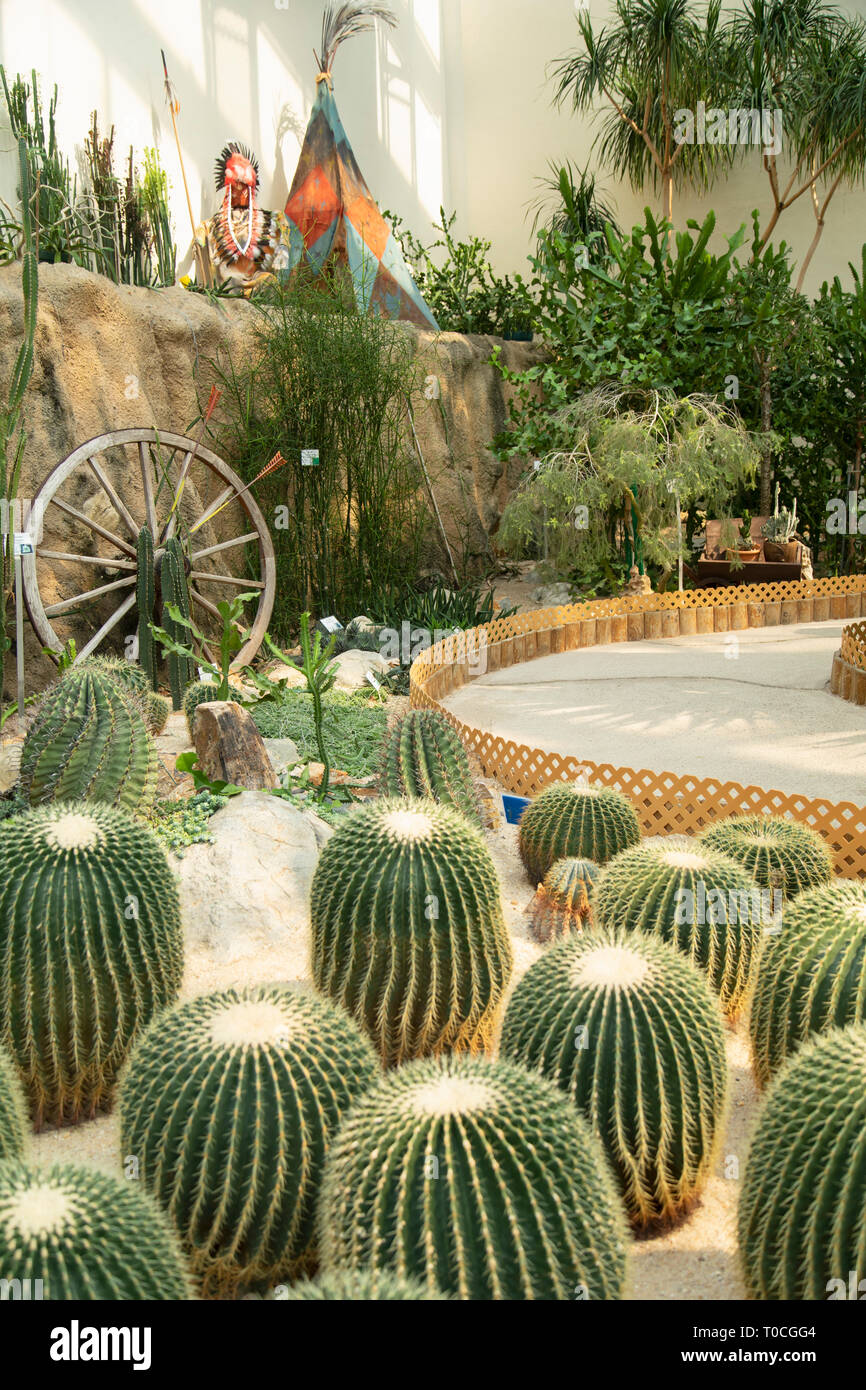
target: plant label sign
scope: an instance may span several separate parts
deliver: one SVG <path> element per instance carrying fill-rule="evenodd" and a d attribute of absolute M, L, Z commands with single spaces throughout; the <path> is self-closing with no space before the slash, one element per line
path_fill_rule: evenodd
<path fill-rule="evenodd" d="M 14 558 L 19 558 L 23 556 L 33 554 L 35 549 L 33 537 L 31 533 L 27 532 L 13 533 L 13 554 Z"/>
<path fill-rule="evenodd" d="M 344 630 L 341 622 L 334 616 L 328 616 L 320 619 L 320 626 L 323 627 L 328 634 L 334 634 Z"/>
<path fill-rule="evenodd" d="M 378 693 L 382 688 L 381 684 L 371 670 L 366 673 L 366 679 Z"/>
<path fill-rule="evenodd" d="M 206 671 L 203 667 L 199 666 L 198 669 L 200 683 L 213 685 L 217 684 L 216 680 L 213 673 Z"/>
<path fill-rule="evenodd" d="M 320 462 L 320 451 L 317 449 L 305 449 L 301 451 L 301 466 L 306 467 L 317 466 Z"/>

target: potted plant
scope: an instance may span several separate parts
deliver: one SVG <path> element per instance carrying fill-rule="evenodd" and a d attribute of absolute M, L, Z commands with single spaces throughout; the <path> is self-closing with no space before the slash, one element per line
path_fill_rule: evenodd
<path fill-rule="evenodd" d="M 793 539 L 797 526 L 797 503 L 795 498 L 792 510 L 779 506 L 779 497 L 780 487 L 776 484 L 774 513 L 762 527 L 762 534 L 765 538 L 764 545 L 765 559 L 773 562 L 796 563 L 799 552 L 799 542 Z"/>
<path fill-rule="evenodd" d="M 720 536 L 720 546 L 724 550 L 733 569 L 740 569 L 743 564 L 756 561 L 761 553 L 760 545 L 756 546 L 751 536 L 752 515 L 745 510 L 738 530 L 735 522 L 730 517 L 723 520 Z"/>

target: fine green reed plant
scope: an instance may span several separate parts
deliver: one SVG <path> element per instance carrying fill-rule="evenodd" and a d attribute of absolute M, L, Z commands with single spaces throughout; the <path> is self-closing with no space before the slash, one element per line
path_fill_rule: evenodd
<path fill-rule="evenodd" d="M 254 299 L 254 339 L 251 357 L 242 361 L 223 353 L 206 364 L 221 393 L 220 412 L 209 427 L 219 450 L 248 482 L 257 476 L 264 461 L 281 451 L 289 466 L 257 484 L 256 497 L 270 523 L 278 567 L 277 597 L 271 627 L 272 636 L 285 644 L 296 632 L 300 613 L 306 610 L 349 616 L 363 610 L 366 594 L 411 581 L 417 574 L 426 513 L 421 472 L 406 439 L 407 402 L 414 387 L 413 341 L 404 329 L 378 317 L 358 314 L 333 285 L 317 290 L 278 283 Z M 318 450 L 318 463 L 302 462 L 302 452 Z"/>

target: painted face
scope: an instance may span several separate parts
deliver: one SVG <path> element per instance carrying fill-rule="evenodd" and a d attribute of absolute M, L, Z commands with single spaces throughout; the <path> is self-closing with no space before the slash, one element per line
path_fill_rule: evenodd
<path fill-rule="evenodd" d="M 226 163 L 226 183 L 230 189 L 232 205 L 241 208 L 245 208 L 249 205 L 250 197 L 255 194 L 257 180 L 255 170 L 251 162 L 239 153 L 233 153 Z"/>

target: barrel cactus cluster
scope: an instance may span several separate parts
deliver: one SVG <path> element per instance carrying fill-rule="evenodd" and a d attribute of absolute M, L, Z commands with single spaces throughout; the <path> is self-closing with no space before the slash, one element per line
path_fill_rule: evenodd
<path fill-rule="evenodd" d="M 115 679 L 84 667 L 70 669 L 45 695 L 23 745 L 20 770 L 22 793 L 33 806 L 51 802 L 102 802 L 136 812 L 146 808 L 155 796 L 158 768 L 156 750 L 138 705 Z"/>
<path fill-rule="evenodd" d="M 833 872 L 832 857 L 824 839 L 808 826 L 782 818 L 754 815 L 727 818 L 713 823 L 701 835 L 702 843 L 739 861 L 755 879 L 761 888 L 779 892 L 786 900 L 807 889 L 829 881 Z"/>
<path fill-rule="evenodd" d="M 466 752 L 455 730 L 442 715 L 431 711 L 414 710 L 400 719 L 388 730 L 383 744 L 380 789 L 383 795 L 413 798 L 429 798 L 453 806 L 475 825 L 481 825 L 471 771 Z"/>
<path fill-rule="evenodd" d="M 183 974 L 183 943 L 177 886 L 164 851 L 151 830 L 122 811 L 98 802 L 50 804 L 0 822 L 0 922 L 3 926 L 0 959 L 0 1042 L 12 1056 L 30 1099 L 35 1123 L 74 1123 L 110 1105 L 116 1077 L 136 1036 L 158 1010 L 175 1001 Z"/>
<path fill-rule="evenodd" d="M 615 1171 L 633 1224 L 644 1227 L 677 1219 L 694 1204 L 711 1169 L 725 1114 L 728 1076 L 722 1024 L 718 1005 L 701 976 L 675 949 L 657 937 L 621 930 L 592 932 L 563 941 L 532 965 L 512 994 L 502 1026 L 501 1056 L 539 1071 L 566 1092 L 595 1131 Z"/>
<path fill-rule="evenodd" d="M 600 868 L 590 860 L 570 858 L 556 860 L 547 872 L 527 911 L 530 919 L 530 930 L 534 938 L 541 943 L 559 939 L 590 926 L 593 919 L 592 902 Z"/>
<path fill-rule="evenodd" d="M 458 1055 L 419 1059 L 395 1070 L 360 1097 L 341 1126 L 328 1155 L 320 1204 L 320 1252 L 325 1273 L 345 1268 L 370 1268 L 421 1282 L 444 1293 L 471 1300 L 620 1299 L 625 1287 L 628 1236 L 624 1213 L 601 1146 L 584 1119 L 553 1084 L 517 1065 Z"/>
<path fill-rule="evenodd" d="M 430 800 L 385 799 L 354 811 L 327 842 L 320 855 L 311 887 L 313 981 L 322 993 L 345 1008 L 374 1041 L 385 1064 L 391 1066 L 416 1057 L 447 1051 L 481 1051 L 489 1047 L 512 966 L 512 947 L 503 916 L 498 876 L 483 836 L 455 810 Z"/>
<path fill-rule="evenodd" d="M 519 830 L 519 849 L 526 871 L 534 885 L 539 885 L 556 860 L 563 858 L 584 858 L 602 864 L 639 841 L 640 833 L 636 812 L 626 796 L 614 789 L 578 782 L 552 784 L 537 795 L 523 813 Z"/>
<path fill-rule="evenodd" d="M 61 1163 L 46 1167 L 11 1161 L 0 1163 L 0 1267 L 4 1279 L 15 1279 L 28 1289 L 24 1297 L 56 1301 L 79 1300 L 185 1300 L 193 1297 L 193 1288 L 176 1235 L 157 1206 L 136 1183 L 106 1174 L 95 1168 Z"/>
<path fill-rule="evenodd" d="M 594 903 L 595 914 L 601 925 L 655 933 L 674 945 L 704 973 L 727 1014 L 735 1015 L 741 1007 L 752 975 L 763 930 L 773 922 L 772 904 L 763 897 L 754 880 L 737 861 L 696 841 L 690 848 L 669 848 L 664 841 L 639 845 L 619 855 L 603 870 L 596 888 Z"/>
<path fill-rule="evenodd" d="M 91 656 L 78 669 L 87 669 L 114 681 L 130 695 L 142 714 L 148 730 L 153 736 L 163 732 L 172 708 L 170 702 L 150 687 L 148 674 L 138 662 L 110 656 Z"/>
<path fill-rule="evenodd" d="M 760 1085 L 765 1087 L 787 1058 L 808 1038 L 851 1023 L 866 1021 L 866 887 L 860 881 L 842 880 L 799 894 L 785 911 L 783 930 L 766 940 L 750 1004 L 750 1033 L 755 1073 Z"/>
<path fill-rule="evenodd" d="M 169 1214 L 204 1293 L 223 1297 L 275 1283 L 303 1271 L 313 1256 L 313 1215 L 328 1144 L 353 1099 L 375 1082 L 380 1068 L 371 1045 L 343 1011 L 285 985 L 260 986 L 199 997 L 159 1016 L 136 1045 L 124 1078 L 119 1105 L 124 1159 L 135 1163 L 142 1184 Z"/>

